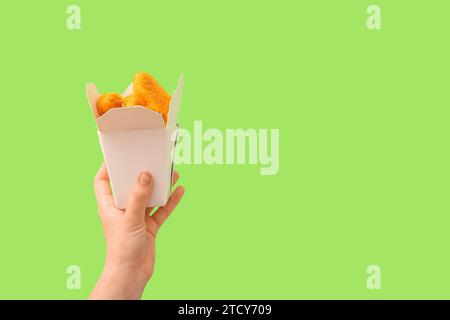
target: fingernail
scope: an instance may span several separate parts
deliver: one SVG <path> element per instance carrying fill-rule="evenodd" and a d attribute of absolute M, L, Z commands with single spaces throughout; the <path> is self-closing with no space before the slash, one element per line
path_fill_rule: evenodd
<path fill-rule="evenodd" d="M 151 176 L 150 174 L 146 172 L 142 172 L 140 175 L 139 182 L 140 180 L 141 185 L 142 185 L 146 186 L 150 184 L 151 180 Z"/>

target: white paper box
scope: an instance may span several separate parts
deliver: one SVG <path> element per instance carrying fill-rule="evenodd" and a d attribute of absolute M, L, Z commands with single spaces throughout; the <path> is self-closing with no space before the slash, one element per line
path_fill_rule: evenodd
<path fill-rule="evenodd" d="M 165 205 L 170 195 L 171 184 L 173 173 L 173 158 L 178 130 L 177 119 L 179 110 L 183 84 L 183 76 L 181 75 L 176 89 L 172 95 L 169 107 L 167 124 L 165 128 L 162 114 L 141 106 L 132 107 L 112 108 L 100 117 L 96 106 L 100 95 L 95 85 L 91 83 L 86 85 L 87 97 L 97 125 L 99 139 L 105 162 L 109 175 L 116 208 L 123 209 L 127 207 L 128 199 L 131 189 L 136 182 L 141 171 L 149 171 L 152 175 L 153 190 L 148 203 L 149 207 Z M 122 95 L 126 96 L 132 92 L 132 84 Z"/>

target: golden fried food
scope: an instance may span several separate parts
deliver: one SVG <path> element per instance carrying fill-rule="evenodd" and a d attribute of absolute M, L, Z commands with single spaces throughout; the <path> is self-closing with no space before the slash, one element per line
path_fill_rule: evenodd
<path fill-rule="evenodd" d="M 150 99 L 149 98 L 149 94 L 146 92 L 136 92 L 124 98 L 124 106 L 142 106 L 147 107 L 152 104 Z M 160 111 L 158 110 L 154 110 L 158 112 Z"/>
<path fill-rule="evenodd" d="M 171 97 L 157 81 L 153 77 L 148 74 L 144 72 L 139 72 L 134 76 L 133 83 L 133 98 L 129 98 L 129 103 L 137 103 L 134 105 L 141 105 L 153 110 L 162 114 L 165 124 L 167 123 L 167 116 Z"/>
<path fill-rule="evenodd" d="M 123 105 L 124 100 L 122 96 L 116 93 L 109 93 L 101 95 L 97 102 L 97 109 L 99 113 L 99 115 L 102 115 L 112 108 L 122 107 Z"/>
<path fill-rule="evenodd" d="M 162 102 L 162 108 L 161 112 L 163 116 L 164 120 L 164 123 L 167 124 L 167 118 L 169 110 L 170 101 L 171 97 L 168 94 L 166 98 L 165 96 Z"/>
<path fill-rule="evenodd" d="M 101 115 L 108 111 L 109 109 L 119 107 L 143 106 L 162 114 L 165 124 L 167 124 L 167 119 L 171 97 L 153 77 L 143 71 L 135 75 L 133 79 L 133 94 L 123 97 L 116 93 L 110 93 L 102 95 L 97 102 L 97 108 L 100 115 Z"/>
<path fill-rule="evenodd" d="M 134 106 L 138 105 L 135 100 L 133 94 L 131 94 L 129 95 L 124 98 L 124 102 L 123 106 L 126 107 L 130 106 Z"/>

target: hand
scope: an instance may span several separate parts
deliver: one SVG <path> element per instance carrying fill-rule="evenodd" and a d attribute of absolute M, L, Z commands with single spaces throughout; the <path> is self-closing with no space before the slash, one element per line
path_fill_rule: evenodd
<path fill-rule="evenodd" d="M 127 210 L 120 210 L 115 207 L 113 197 L 110 189 L 108 172 L 103 164 L 96 175 L 94 181 L 94 187 L 97 200 L 99 213 L 106 239 L 107 247 L 106 260 L 102 274 L 89 299 L 140 299 L 146 284 L 153 274 L 155 257 L 155 240 L 158 230 L 178 204 L 184 194 L 184 190 L 182 186 L 177 187 L 164 207 L 160 207 L 151 215 L 153 208 L 146 208 L 152 188 L 152 179 L 150 173 L 144 171 L 140 174 L 130 195 Z M 173 184 L 178 180 L 179 175 L 175 170 Z"/>

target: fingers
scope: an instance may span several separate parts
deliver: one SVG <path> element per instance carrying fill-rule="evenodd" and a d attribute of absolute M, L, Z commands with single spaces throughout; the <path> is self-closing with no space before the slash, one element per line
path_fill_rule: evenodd
<path fill-rule="evenodd" d="M 174 171 L 172 182 L 172 186 L 175 185 L 178 180 L 179 180 L 180 176 L 178 172 L 179 171 Z M 150 218 L 150 216 L 154 209 L 154 207 L 147 207 L 145 211 L 145 214 L 147 218 Z"/>
<path fill-rule="evenodd" d="M 151 194 L 152 186 L 152 178 L 150 173 L 146 172 L 141 172 L 130 194 L 127 208 L 125 212 L 125 215 L 127 218 L 136 222 L 144 221 L 145 214 L 147 205 Z"/>
<path fill-rule="evenodd" d="M 148 218 L 150 218 L 152 213 L 154 209 L 154 207 L 147 207 L 145 211 L 145 220 L 147 221 Z"/>
<path fill-rule="evenodd" d="M 103 162 L 97 173 L 94 179 L 94 187 L 96 198 L 99 204 L 105 206 L 114 205 L 114 201 L 112 195 L 109 183 L 109 176 L 106 167 Z"/>
<path fill-rule="evenodd" d="M 182 198 L 185 192 L 184 187 L 180 186 L 179 185 L 171 195 L 166 205 L 163 207 L 158 208 L 155 212 L 151 217 L 152 219 L 156 224 L 158 229 L 164 222 L 169 216 L 176 207 Z"/>
<path fill-rule="evenodd" d="M 179 179 L 180 175 L 179 175 L 178 171 L 174 171 L 172 182 L 172 186 L 173 184 L 174 186 Z"/>

